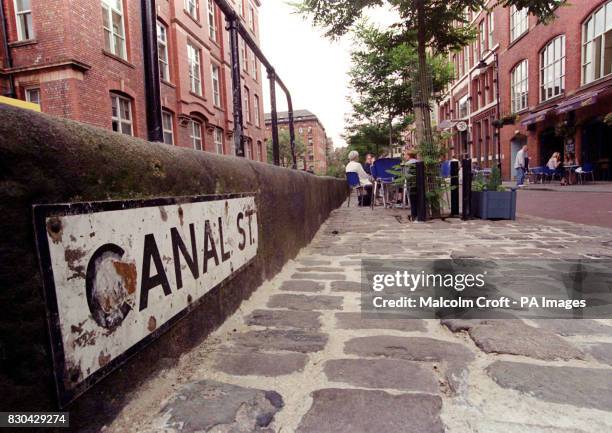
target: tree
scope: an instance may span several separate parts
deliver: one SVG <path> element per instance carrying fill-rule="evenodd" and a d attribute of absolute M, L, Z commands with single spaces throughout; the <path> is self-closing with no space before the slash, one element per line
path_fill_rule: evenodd
<path fill-rule="evenodd" d="M 290 135 L 288 130 L 284 128 L 279 128 L 279 139 L 280 165 L 283 167 L 288 168 L 292 167 L 292 159 L 290 139 Z M 300 136 L 296 134 L 295 141 L 295 147 L 296 161 L 304 160 L 305 156 L 305 146 Z M 272 142 L 270 139 L 267 144 L 268 162 L 274 164 L 273 155 Z"/>
<path fill-rule="evenodd" d="M 350 151 L 354 150 L 359 152 L 362 161 L 367 153 L 371 153 L 379 157 L 383 154 L 390 151 L 389 144 L 389 134 L 393 142 L 401 142 L 400 131 L 403 129 L 398 123 L 390 129 L 389 125 L 384 123 L 380 125 L 372 123 L 363 123 L 365 124 L 352 125 L 347 128 L 345 132 L 344 137 Z"/>
<path fill-rule="evenodd" d="M 468 43 L 473 39 L 475 30 L 470 26 L 465 14 L 466 10 L 478 10 L 486 6 L 487 0 L 337 0 L 333 1 L 323 0 L 304 0 L 296 4 L 297 10 L 304 15 L 311 17 L 314 25 L 324 28 L 328 37 L 336 38 L 345 34 L 355 28 L 355 24 L 361 19 L 365 9 L 384 5 L 388 5 L 397 10 L 400 20 L 391 27 L 401 30 L 399 40 L 414 46 L 417 53 L 417 71 L 413 97 L 417 131 L 417 140 L 422 143 L 433 143 L 433 137 L 429 104 L 432 92 L 431 77 L 427 60 L 427 49 L 433 55 L 459 49 Z M 556 8 L 564 4 L 567 0 L 499 0 L 496 4 L 528 9 L 530 13 L 545 21 L 552 19 Z"/>
<path fill-rule="evenodd" d="M 345 166 L 347 162 L 348 156 L 348 151 L 347 147 L 333 149 L 329 154 L 328 159 L 327 170 L 326 175 L 328 176 L 340 178 L 345 178 Z"/>

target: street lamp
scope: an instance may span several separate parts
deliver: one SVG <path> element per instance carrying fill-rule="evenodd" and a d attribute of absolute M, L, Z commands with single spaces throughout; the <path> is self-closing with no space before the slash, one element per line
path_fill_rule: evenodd
<path fill-rule="evenodd" d="M 496 105 L 497 117 L 500 118 L 501 116 L 500 108 L 499 69 L 499 60 L 497 52 L 493 52 L 494 58 L 494 62 L 496 73 L 496 78 L 495 82 L 496 86 Z M 496 121 L 494 126 L 496 130 L 497 152 L 498 168 L 500 171 L 501 176 L 502 165 L 501 160 L 501 142 L 500 131 L 501 125 Z M 478 62 L 477 68 L 481 70 L 487 69 L 489 66 L 483 58 Z M 493 51 L 492 50 L 487 50 L 481 54 L 485 55 Z"/>

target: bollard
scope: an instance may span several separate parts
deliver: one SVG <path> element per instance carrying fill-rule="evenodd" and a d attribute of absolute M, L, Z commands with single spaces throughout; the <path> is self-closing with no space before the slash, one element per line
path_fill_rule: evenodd
<path fill-rule="evenodd" d="M 451 187 L 451 217 L 459 217 L 459 161 L 453 160 L 450 165 Z"/>
<path fill-rule="evenodd" d="M 417 222 L 426 222 L 426 199 L 425 190 L 426 186 L 425 177 L 425 167 L 423 161 L 419 161 L 415 163 L 416 167 L 416 179 L 417 201 Z"/>
<path fill-rule="evenodd" d="M 471 215 L 471 202 L 472 180 L 472 163 L 471 159 L 463 159 L 462 162 L 463 179 L 462 186 L 462 220 L 468 220 Z"/>

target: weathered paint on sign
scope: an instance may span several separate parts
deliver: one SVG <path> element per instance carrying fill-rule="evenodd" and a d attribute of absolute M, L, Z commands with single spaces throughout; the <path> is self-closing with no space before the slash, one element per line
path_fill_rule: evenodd
<path fill-rule="evenodd" d="M 59 398 L 62 405 L 73 399 L 116 366 L 130 354 L 162 332 L 175 320 L 189 311 L 203 295 L 235 274 L 256 256 L 258 245 L 257 215 L 254 195 L 231 195 L 137 201 L 35 206 L 36 232 L 45 283 Z"/>

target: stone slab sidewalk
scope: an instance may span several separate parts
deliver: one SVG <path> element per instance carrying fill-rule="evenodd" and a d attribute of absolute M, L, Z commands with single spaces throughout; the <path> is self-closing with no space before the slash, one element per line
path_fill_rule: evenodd
<path fill-rule="evenodd" d="M 499 320 L 449 321 L 369 318 L 360 314 L 359 286 L 361 258 L 440 258 L 461 257 L 506 258 L 548 258 L 559 257 L 612 258 L 612 231 L 602 228 L 524 218 L 514 222 L 495 222 L 447 220 L 420 224 L 407 223 L 404 210 L 343 208 L 334 212 L 310 245 L 274 279 L 266 283 L 209 339 L 134 392 L 129 403 L 105 432 L 333 433 L 442 433 L 608 433 L 612 431 L 612 320 L 505 321 Z"/>

